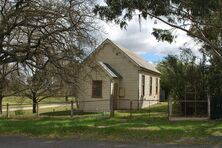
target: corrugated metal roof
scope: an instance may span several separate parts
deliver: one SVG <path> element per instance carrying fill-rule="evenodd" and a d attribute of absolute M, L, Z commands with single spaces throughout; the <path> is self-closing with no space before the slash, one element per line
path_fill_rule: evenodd
<path fill-rule="evenodd" d="M 122 76 L 114 69 L 108 64 L 106 63 L 101 62 L 103 61 L 98 61 L 99 64 L 111 77 L 116 78 L 122 78 Z"/>
<path fill-rule="evenodd" d="M 158 73 L 160 73 L 155 67 L 154 65 L 146 61 L 142 58 L 137 55 L 130 50 L 119 45 L 108 39 L 106 40 L 108 40 L 114 44 L 121 50 L 132 60 L 141 67 L 148 70 Z"/>
<path fill-rule="evenodd" d="M 137 55 L 130 50 L 120 46 L 109 39 L 107 39 L 101 43 L 96 49 L 96 50 L 95 50 L 83 61 L 87 61 L 87 59 L 89 59 L 94 53 L 95 55 L 98 50 L 99 52 L 99 49 L 101 49 L 105 43 L 109 43 L 111 44 L 123 52 L 127 57 L 141 68 L 143 68 L 149 71 L 150 71 L 160 74 L 160 72 L 156 69 L 154 65 L 146 61 L 142 58 Z"/>

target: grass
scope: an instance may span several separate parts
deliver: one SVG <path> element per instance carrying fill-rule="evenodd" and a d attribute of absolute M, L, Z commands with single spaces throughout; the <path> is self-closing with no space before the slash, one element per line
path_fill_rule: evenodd
<path fill-rule="evenodd" d="M 66 117 L 70 116 L 70 105 L 68 104 L 64 106 L 51 107 L 45 108 L 40 108 L 39 111 L 40 116 L 45 117 L 54 117 L 52 116 L 60 117 L 58 116 L 62 117 Z M 37 117 L 35 116 L 37 115 L 32 113 L 32 109 L 26 110 L 24 110 L 20 109 L 22 110 L 10 111 L 9 114 L 10 118 L 27 118 L 25 119 L 32 117 Z M 6 117 L 6 111 L 3 111 L 3 113 L 0 117 L 2 116 L 3 118 Z M 20 107 L 22 106 L 18 106 L 16 107 Z M 17 106 L 12 106 L 15 107 Z M 25 107 L 27 107 L 26 105 Z"/>
<path fill-rule="evenodd" d="M 167 103 L 162 103 L 152 107 L 150 111 L 146 110 L 143 110 L 133 113 L 133 117 L 129 118 L 129 113 L 125 112 L 117 112 L 114 118 L 108 118 L 108 114 L 90 114 L 86 113 L 84 114 L 76 113 L 73 118 L 69 118 L 65 113 L 69 113 L 69 110 L 64 111 L 57 111 L 49 115 L 51 116 L 60 114 L 63 117 L 53 118 L 47 117 L 35 119 L 33 118 L 17 119 L 5 120 L 7 119 L 0 120 L 0 131 L 1 135 L 25 135 L 38 137 L 65 138 L 72 138 L 108 140 L 123 141 L 145 141 L 163 143 L 167 142 L 188 143 L 198 142 L 205 143 L 209 143 L 208 137 L 218 137 L 222 136 L 222 122 L 218 121 L 175 121 L 177 122 L 168 121 L 167 116 Z"/>
<path fill-rule="evenodd" d="M 32 100 L 26 97 L 19 97 L 13 96 L 11 97 L 5 97 L 3 100 L 3 105 L 6 105 L 7 103 L 10 104 L 32 104 Z M 63 97 L 51 97 L 47 98 L 41 101 L 41 103 L 54 103 L 65 102 L 65 98 Z M 73 98 L 71 97 L 67 98 L 70 100 L 73 100 Z"/>

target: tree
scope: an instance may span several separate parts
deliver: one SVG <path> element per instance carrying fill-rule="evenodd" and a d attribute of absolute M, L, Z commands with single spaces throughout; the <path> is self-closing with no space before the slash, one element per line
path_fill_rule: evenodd
<path fill-rule="evenodd" d="M 33 104 L 33 113 L 36 113 L 37 109 L 37 103 L 38 103 L 47 98 L 53 96 L 55 96 L 57 91 L 60 89 L 60 85 L 56 81 L 55 75 L 54 75 L 48 71 L 48 66 L 44 67 L 46 68 L 39 70 L 40 69 L 31 70 L 33 71 L 27 70 L 22 70 L 24 71 L 20 72 L 20 75 L 15 78 L 13 78 L 16 82 L 14 86 L 18 86 L 21 88 L 16 87 L 16 90 L 20 96 L 23 96 L 28 98 L 32 100 Z"/>
<path fill-rule="evenodd" d="M 167 41 L 171 43 L 175 37 L 172 32 L 178 29 L 184 31 L 190 36 L 194 38 L 197 41 L 202 43 L 204 48 L 212 54 L 220 57 L 221 59 L 222 53 L 222 26 L 222 0 L 159 0 L 105 0 L 106 5 L 96 5 L 94 11 L 97 14 L 103 19 L 110 21 L 115 21 L 115 23 L 120 24 L 121 29 L 122 28 L 127 26 L 127 21 L 130 21 L 136 14 L 139 18 L 140 21 L 142 17 L 145 19 L 149 18 L 153 19 L 158 20 L 168 25 L 173 28 L 167 30 L 154 28 L 152 34 L 160 41 Z M 136 12 L 139 11 L 139 13 Z"/>
<path fill-rule="evenodd" d="M 33 66 L 39 69 L 44 67 L 47 63 L 52 63 L 56 65 L 59 61 L 65 58 L 74 59 L 78 54 L 79 50 L 83 50 L 83 45 L 91 45 L 95 40 L 93 33 L 97 28 L 91 5 L 93 1 L 87 0 L 67 0 L 63 1 L 57 0 L 1 0 L 0 5 L 0 65 L 11 63 L 21 63 L 33 67 Z M 41 65 L 36 65 L 39 56 L 43 60 Z"/>
<path fill-rule="evenodd" d="M 9 91 L 10 75 L 12 73 L 17 70 L 17 66 L 13 64 L 2 64 L 4 65 L 0 65 L 0 114 L 2 114 L 2 102 L 4 97 L 8 95 L 9 95 L 10 91 Z"/>
<path fill-rule="evenodd" d="M 203 75 L 202 66 L 202 60 L 201 62 L 197 61 L 196 57 L 193 55 L 190 49 L 181 49 L 181 53 L 180 56 L 170 55 L 167 56 L 163 61 L 158 64 L 158 69 L 161 73 L 161 85 L 160 85 L 168 94 L 165 96 L 172 95 L 174 99 L 179 100 L 184 100 L 185 98 L 185 94 L 187 87 L 190 87 L 196 90 L 196 94 L 197 98 L 201 99 L 205 98 L 202 96 L 204 96 L 205 90 L 203 89 L 207 89 L 206 83 L 206 79 L 207 75 Z"/>
<path fill-rule="evenodd" d="M 94 35 L 98 27 L 94 14 L 92 12 L 92 7 L 93 1 L 89 0 L 67 0 L 63 1 L 59 0 L 1 0 L 0 3 L 0 67 L 7 65 L 15 65 L 23 68 L 18 70 L 19 74 L 17 75 L 13 73 L 16 79 L 22 76 L 22 80 L 28 80 L 26 76 L 24 76 L 24 66 L 30 72 L 35 72 L 29 76 L 28 74 L 30 86 L 34 91 L 33 85 L 38 82 L 34 82 L 44 78 L 42 73 L 49 63 L 51 65 L 56 69 L 62 69 L 62 61 L 66 60 L 73 63 L 78 63 L 82 61 L 84 57 L 86 47 L 94 46 L 96 40 Z M 19 80 L 10 85 L 22 86 Z M 19 87 L 13 92 L 19 92 L 21 87 Z M 0 84 L 5 86 L 5 82 L 1 81 Z M 24 81 L 26 86 L 29 81 Z M 2 89 L 0 87 L 0 95 Z M 46 85 L 49 86 L 50 82 Z M 34 89 L 38 91 L 38 88 Z"/>

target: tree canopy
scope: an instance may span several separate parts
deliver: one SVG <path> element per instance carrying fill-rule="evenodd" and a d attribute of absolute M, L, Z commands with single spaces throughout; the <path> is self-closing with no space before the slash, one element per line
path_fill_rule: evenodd
<path fill-rule="evenodd" d="M 1 0 L 0 3 L 0 65 L 15 62 L 38 68 L 44 67 L 48 62 L 58 64 L 60 60 L 69 59 L 74 61 L 78 59 L 79 61 L 79 53 L 81 53 L 83 49 L 81 45 L 85 44 L 89 44 L 95 41 L 93 34 L 93 31 L 95 31 L 96 25 L 94 18 L 94 14 L 92 14 L 92 9 L 91 5 L 92 1 L 80 0 L 68 0 L 64 1 L 56 0 Z M 36 63 L 36 61 L 41 61 L 41 63 Z"/>
<path fill-rule="evenodd" d="M 165 30 L 160 28 L 155 28 L 152 34 L 159 40 L 164 40 L 170 42 L 172 42 L 175 37 L 172 32 L 176 29 L 179 29 L 186 32 L 190 36 L 194 38 L 197 41 L 202 43 L 204 48 L 205 48 L 212 54 L 221 57 L 222 53 L 222 42 L 221 38 L 222 28 L 222 0 L 105 0 L 105 5 L 96 5 L 94 11 L 97 14 L 103 19 L 109 21 L 113 21 L 118 24 L 120 24 L 120 28 L 126 27 L 128 22 L 135 16 L 146 19 L 148 18 L 158 20 L 172 27 L 172 29 Z"/>
<path fill-rule="evenodd" d="M 2 100 L 5 96 L 6 89 L 10 88 L 9 92 L 15 95 L 15 93 L 21 95 L 21 92 L 33 100 L 40 96 L 41 100 L 50 95 L 50 92 L 58 90 L 58 83 L 55 84 L 51 77 L 56 77 L 56 80 L 63 81 L 63 85 L 70 83 L 72 87 L 78 85 L 76 80 L 79 63 L 85 58 L 87 46 L 93 48 L 97 40 L 95 35 L 98 30 L 97 21 L 96 23 L 95 15 L 92 11 L 94 2 L 93 0 L 0 0 L 0 114 L 2 109 Z"/>
<path fill-rule="evenodd" d="M 195 90 L 197 98 L 202 99 L 204 99 L 204 95 L 206 98 L 206 93 L 209 88 L 208 85 L 208 79 L 209 77 L 207 73 L 208 71 L 206 68 L 203 60 L 197 60 L 197 59 L 193 54 L 190 49 L 181 49 L 181 51 L 180 56 L 170 55 L 167 56 L 163 61 L 159 63 L 157 67 L 158 69 L 161 73 L 161 85 L 162 89 L 166 91 L 166 96 L 167 98 L 170 94 L 175 99 L 182 100 L 186 99 L 185 98 L 186 89 L 190 89 L 193 91 Z"/>

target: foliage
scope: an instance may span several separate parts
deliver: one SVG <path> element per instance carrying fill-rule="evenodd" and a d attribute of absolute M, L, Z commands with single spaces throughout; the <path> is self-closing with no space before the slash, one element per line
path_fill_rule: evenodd
<path fill-rule="evenodd" d="M 221 0 L 185 0 L 187 1 L 179 0 L 105 0 L 105 5 L 96 5 L 94 11 L 97 14 L 103 19 L 116 22 L 122 28 L 127 26 L 127 22 L 131 20 L 134 16 L 138 16 L 141 21 L 141 17 L 145 19 L 149 18 L 160 21 L 170 26 L 170 29 L 154 29 L 152 34 L 159 40 L 165 40 L 171 42 L 175 37 L 172 33 L 177 29 L 184 31 L 193 38 L 197 41 L 202 43 L 203 47 L 207 49 L 211 54 L 221 57 L 222 53 L 221 41 L 222 23 L 222 12 L 221 10 L 222 4 Z"/>
<path fill-rule="evenodd" d="M 92 1 L 78 0 L 59 1 L 31 0 L 18 0 L 14 1 L 6 0 L 0 3 L 1 10 L 0 19 L 0 64 L 14 63 L 16 62 L 31 66 L 31 67 L 42 68 L 48 63 L 59 64 L 59 61 L 65 59 L 75 60 L 82 58 L 78 55 L 84 48 L 82 46 L 92 44 L 95 40 L 92 33 L 96 30 L 96 25 L 93 14 L 91 12 L 92 6 L 91 8 Z M 41 59 L 41 64 L 37 63 Z"/>
<path fill-rule="evenodd" d="M 222 62 L 219 58 L 215 58 L 210 60 L 210 65 L 208 67 L 208 73 L 207 71 L 208 79 L 208 84 L 207 84 L 209 87 L 210 94 L 213 96 L 222 96 L 222 78 L 221 80 L 222 72 Z"/>
<path fill-rule="evenodd" d="M 169 95 L 171 94 L 175 99 L 179 99 L 183 100 L 185 99 L 185 95 L 186 89 L 191 88 L 192 88 L 192 91 L 196 91 L 197 92 L 197 96 L 200 100 L 203 97 L 206 78 L 203 76 L 202 71 L 202 67 L 201 63 L 197 64 L 197 62 L 196 58 L 189 49 L 183 49 L 180 56 L 170 55 L 167 57 L 160 64 L 159 62 L 158 68 L 161 73 L 161 86 L 168 94 Z"/>
<path fill-rule="evenodd" d="M 15 1 L 9 0 L 0 1 L 0 82 L 0 114 L 1 112 L 3 94 L 4 96 L 7 85 L 7 94 L 15 95 L 22 94 L 32 99 L 35 103 L 47 97 L 51 96 L 53 92 L 57 92 L 63 82 L 63 88 L 76 89 L 69 86 L 77 86 L 76 80 L 79 64 L 84 58 L 87 51 L 86 49 L 95 45 L 96 41 L 94 34 L 95 34 L 98 28 L 95 16 L 92 12 L 92 7 L 93 1 L 89 0 L 77 0 L 55 1 L 51 0 L 47 1 L 43 0 L 18 0 Z M 73 76 L 73 80 L 71 82 L 71 75 Z M 11 66 L 14 69 L 10 69 Z"/>
<path fill-rule="evenodd" d="M 15 113 L 16 117 L 18 115 L 24 115 L 26 113 L 22 110 L 19 110 L 15 111 Z"/>

